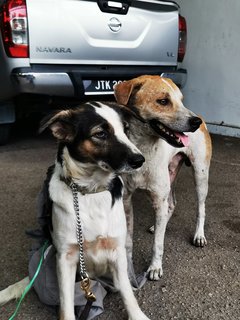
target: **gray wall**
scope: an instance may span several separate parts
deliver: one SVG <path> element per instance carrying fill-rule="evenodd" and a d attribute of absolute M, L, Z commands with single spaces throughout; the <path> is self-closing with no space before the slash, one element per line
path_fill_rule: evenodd
<path fill-rule="evenodd" d="M 187 53 L 183 65 L 188 71 L 188 81 L 183 91 L 185 98 L 185 104 L 191 109 L 205 118 L 208 123 L 219 124 L 224 125 L 208 125 L 209 130 L 214 133 L 229 135 L 240 137 L 240 0 L 176 0 L 181 7 L 181 13 L 187 19 L 188 35 Z"/>

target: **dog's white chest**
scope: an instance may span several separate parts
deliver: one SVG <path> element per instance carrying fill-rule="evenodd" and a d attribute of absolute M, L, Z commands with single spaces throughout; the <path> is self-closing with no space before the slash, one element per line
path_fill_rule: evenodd
<path fill-rule="evenodd" d="M 100 193 L 83 195 L 78 194 L 78 201 L 79 211 L 84 239 L 89 242 L 96 241 L 97 238 L 121 238 L 125 237 L 126 231 L 126 224 L 122 200 L 116 200 L 113 206 L 111 192 L 105 191 Z M 76 230 L 76 214 L 74 210 L 72 193 L 70 189 L 65 186 L 62 182 L 51 182 L 49 188 L 51 197 L 54 201 L 53 208 L 52 223 L 53 221 L 53 238 L 56 246 L 63 246 L 77 243 Z M 57 185 L 61 187 L 57 189 Z"/>

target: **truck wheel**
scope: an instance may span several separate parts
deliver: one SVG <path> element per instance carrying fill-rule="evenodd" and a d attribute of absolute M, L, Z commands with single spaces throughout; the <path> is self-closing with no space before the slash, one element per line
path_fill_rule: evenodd
<path fill-rule="evenodd" d="M 0 145 L 3 145 L 7 143 L 10 137 L 11 125 L 12 124 L 0 124 Z"/>

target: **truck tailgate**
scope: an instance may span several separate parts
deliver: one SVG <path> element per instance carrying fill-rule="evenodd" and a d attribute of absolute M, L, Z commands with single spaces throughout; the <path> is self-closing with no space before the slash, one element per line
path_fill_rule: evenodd
<path fill-rule="evenodd" d="M 171 2 L 157 1 L 133 1 L 126 14 L 107 13 L 100 10 L 97 1 L 73 0 L 27 0 L 27 5 L 29 29 L 30 61 L 31 64 L 44 64 L 101 65 L 107 64 L 122 65 L 144 65 L 173 66 L 177 65 L 178 45 L 178 9 L 177 5 Z"/>

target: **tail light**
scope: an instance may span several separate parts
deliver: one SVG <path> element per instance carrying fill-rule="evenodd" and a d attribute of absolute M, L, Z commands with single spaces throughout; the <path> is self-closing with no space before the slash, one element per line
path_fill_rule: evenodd
<path fill-rule="evenodd" d="M 20 58 L 25 58 L 29 57 L 28 34 L 27 12 L 26 7 L 26 0 L 9 0 L 3 5 L 3 9 L 1 15 L 1 25 L 3 40 L 5 48 L 6 53 L 9 57 Z"/>
<path fill-rule="evenodd" d="M 186 50 L 187 38 L 187 27 L 185 18 L 180 15 L 179 16 L 179 40 L 178 57 L 178 62 L 182 62 L 184 58 Z"/>

